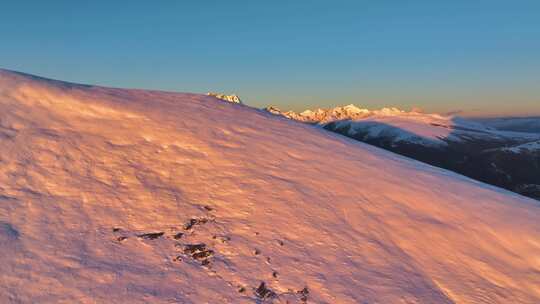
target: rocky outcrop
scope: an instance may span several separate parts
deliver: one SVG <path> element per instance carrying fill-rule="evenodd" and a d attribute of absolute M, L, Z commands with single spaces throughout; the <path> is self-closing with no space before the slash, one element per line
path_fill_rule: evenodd
<path fill-rule="evenodd" d="M 237 95 L 228 95 L 210 92 L 206 94 L 209 96 L 211 96 L 228 102 L 242 104 L 242 102 L 239 96 Z"/>

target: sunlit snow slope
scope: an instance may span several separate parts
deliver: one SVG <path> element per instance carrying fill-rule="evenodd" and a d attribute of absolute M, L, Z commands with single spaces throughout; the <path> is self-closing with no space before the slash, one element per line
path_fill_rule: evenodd
<path fill-rule="evenodd" d="M 0 303 L 315 303 L 540 303 L 540 208 L 535 201 L 296 122 L 285 120 L 255 109 L 202 95 L 114 89 L 68 84 L 0 70 Z"/>

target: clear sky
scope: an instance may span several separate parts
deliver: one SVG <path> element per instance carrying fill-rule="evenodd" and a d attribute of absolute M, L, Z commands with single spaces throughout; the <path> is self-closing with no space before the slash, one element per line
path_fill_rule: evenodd
<path fill-rule="evenodd" d="M 352 103 L 369 108 L 395 106 L 406 109 L 418 107 L 430 112 L 459 112 L 465 115 L 540 115 L 540 0 L 484 0 L 420 1 L 388 0 L 366 1 L 357 0 L 263 1 L 202 1 L 24 1 L 0 0 L 0 67 L 63 80 L 109 86 L 159 89 L 177 91 L 238 93 L 248 104 L 260 107 L 271 104 L 281 108 L 298 110 L 310 107 L 326 107 Z"/>

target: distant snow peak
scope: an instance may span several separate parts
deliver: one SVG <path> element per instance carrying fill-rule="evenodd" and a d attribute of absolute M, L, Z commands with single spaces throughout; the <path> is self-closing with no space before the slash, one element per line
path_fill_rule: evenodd
<path fill-rule="evenodd" d="M 382 115 L 399 115 L 407 112 L 394 107 L 386 107 L 382 109 L 374 112 L 377 114 Z"/>
<path fill-rule="evenodd" d="M 234 94 L 233 95 L 229 95 L 211 92 L 210 92 L 206 94 L 209 96 L 211 96 L 228 102 L 242 104 L 242 102 L 239 96 Z"/>
<path fill-rule="evenodd" d="M 361 109 L 357 107 L 353 104 L 350 104 L 343 107 L 341 108 L 345 111 L 349 113 L 360 113 L 369 112 L 369 111 L 365 109 Z"/>
<path fill-rule="evenodd" d="M 326 109 L 306 110 L 302 112 L 298 113 L 291 111 L 284 112 L 273 106 L 267 107 L 266 111 L 276 115 L 280 115 L 292 119 L 304 122 L 316 123 L 323 125 L 334 121 L 345 120 L 350 120 L 354 121 L 374 117 L 381 117 L 396 116 L 405 117 L 411 119 L 419 118 L 428 119 L 436 119 L 447 120 L 443 117 L 436 114 L 426 114 L 416 108 L 409 112 L 393 107 L 387 107 L 377 110 L 370 110 L 358 107 L 352 103 L 348 105 L 335 107 L 336 108 Z"/>
<path fill-rule="evenodd" d="M 365 116 L 371 113 L 370 112 L 370 111 L 366 109 L 356 107 L 355 105 L 351 104 L 341 107 L 337 107 L 331 110 L 331 112 L 335 117 L 344 118 L 354 118 L 357 116 Z"/>
<path fill-rule="evenodd" d="M 325 124 L 324 123 L 337 120 L 354 119 L 362 118 L 370 115 L 372 111 L 362 108 L 360 108 L 350 103 L 349 105 L 341 106 L 329 109 L 306 110 L 300 113 L 298 113 L 291 111 L 284 112 L 273 106 L 267 107 L 265 110 L 273 114 L 280 115 L 292 119 L 305 122 Z"/>

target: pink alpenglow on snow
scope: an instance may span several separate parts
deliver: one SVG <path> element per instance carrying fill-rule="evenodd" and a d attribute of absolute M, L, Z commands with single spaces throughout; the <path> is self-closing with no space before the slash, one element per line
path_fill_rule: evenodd
<path fill-rule="evenodd" d="M 203 95 L 137 90 L 128 90 L 71 84 L 0 70 L 0 294 L 0 303 L 509 303 L 540 303 L 540 207 L 536 201 L 306 125 L 272 115 L 263 111 Z"/>

